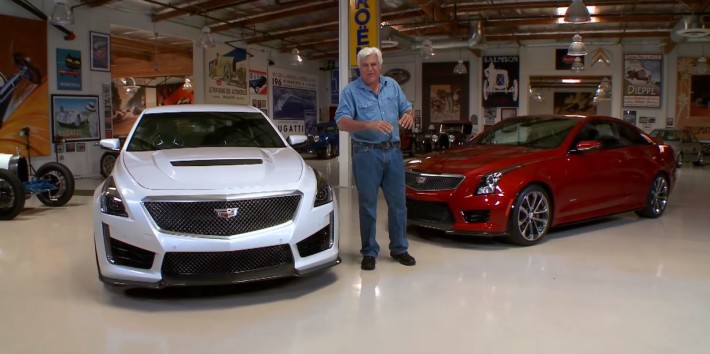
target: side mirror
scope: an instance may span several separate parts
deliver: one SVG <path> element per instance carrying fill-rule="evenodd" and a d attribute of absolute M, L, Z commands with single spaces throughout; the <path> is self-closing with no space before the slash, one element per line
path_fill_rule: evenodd
<path fill-rule="evenodd" d="M 307 137 L 306 135 L 290 135 L 289 137 L 288 135 L 287 141 L 291 146 L 301 144 L 306 142 L 308 138 Z"/>
<path fill-rule="evenodd" d="M 589 151 L 598 150 L 600 149 L 602 145 L 601 142 L 592 140 L 585 140 L 577 143 L 575 147 L 575 151 L 578 152 L 585 152 Z"/>
<path fill-rule="evenodd" d="M 102 149 L 105 149 L 115 151 L 119 151 L 121 148 L 121 143 L 119 139 L 117 138 L 111 138 L 107 139 L 104 139 L 100 140 L 99 144 Z"/>

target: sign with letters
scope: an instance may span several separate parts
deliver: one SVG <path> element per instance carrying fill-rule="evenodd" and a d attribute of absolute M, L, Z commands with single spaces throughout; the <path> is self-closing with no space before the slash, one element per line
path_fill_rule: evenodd
<path fill-rule="evenodd" d="M 348 14 L 349 20 L 349 49 L 350 63 L 351 67 L 358 67 L 357 54 L 359 50 L 365 47 L 379 47 L 379 28 L 380 24 L 379 17 L 379 0 L 349 0 L 349 10 Z"/>

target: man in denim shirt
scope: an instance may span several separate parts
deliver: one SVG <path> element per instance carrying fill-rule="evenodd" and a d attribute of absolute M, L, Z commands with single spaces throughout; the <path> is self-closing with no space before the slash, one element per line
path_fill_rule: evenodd
<path fill-rule="evenodd" d="M 360 77 L 347 85 L 343 91 L 335 116 L 339 129 L 351 133 L 352 147 L 352 167 L 359 200 L 360 229 L 362 246 L 360 253 L 364 256 L 360 267 L 364 270 L 374 270 L 379 250 L 379 246 L 376 240 L 376 223 L 378 191 L 382 188 L 388 209 L 389 246 L 390 256 L 400 263 L 409 266 L 415 265 L 416 261 L 408 252 L 408 242 L 406 236 L 406 218 L 405 179 L 403 158 L 399 143 L 399 126 L 410 129 L 413 124 L 413 114 L 412 105 L 406 98 L 398 83 L 390 77 L 381 76 L 382 54 L 378 48 L 367 47 L 360 50 L 357 55 Z"/>

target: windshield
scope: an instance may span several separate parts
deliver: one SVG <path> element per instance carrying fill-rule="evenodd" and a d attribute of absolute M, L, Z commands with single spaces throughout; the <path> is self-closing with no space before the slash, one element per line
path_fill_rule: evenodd
<path fill-rule="evenodd" d="M 180 148 L 218 147 L 248 147 L 271 148 L 284 148 L 285 144 L 278 133 L 262 114 L 254 112 L 171 112 L 161 113 L 143 114 L 127 146 L 127 151 L 149 151 Z"/>
<path fill-rule="evenodd" d="M 561 117 L 559 118 L 519 118 L 507 119 L 502 123 L 483 133 L 470 142 L 471 144 L 492 145 L 502 145 L 523 146 L 544 149 L 558 148 L 576 123 L 578 123 L 578 119 Z"/>
<path fill-rule="evenodd" d="M 677 130 L 654 130 L 649 134 L 653 137 L 659 138 L 663 140 L 664 141 L 680 141 L 681 136 L 681 132 Z"/>

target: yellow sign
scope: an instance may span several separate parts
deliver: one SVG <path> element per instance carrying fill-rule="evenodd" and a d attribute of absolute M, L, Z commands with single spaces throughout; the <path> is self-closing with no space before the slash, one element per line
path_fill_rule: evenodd
<path fill-rule="evenodd" d="M 349 48 L 350 64 L 353 68 L 358 66 L 357 59 L 357 54 L 359 50 L 365 47 L 375 47 L 379 46 L 379 0 L 350 0 L 349 5 Z"/>

